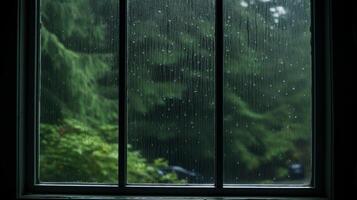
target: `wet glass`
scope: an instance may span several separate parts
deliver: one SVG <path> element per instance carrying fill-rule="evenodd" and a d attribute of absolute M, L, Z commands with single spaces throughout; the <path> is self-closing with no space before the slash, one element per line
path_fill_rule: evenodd
<path fill-rule="evenodd" d="M 127 183 L 132 184 L 214 184 L 215 140 L 215 34 L 215 0 L 128 0 L 127 21 L 127 134 L 127 150 Z M 224 74 L 223 81 L 224 130 L 218 130 L 218 134 L 223 132 L 224 142 L 224 184 L 295 184 L 306 185 L 310 183 L 312 168 L 312 127 L 311 65 L 310 0 L 224 0 Z M 119 45 L 119 0 L 40 0 L 40 16 L 41 20 L 39 52 L 38 115 L 38 178 L 40 182 L 85 183 L 118 183 L 118 118 L 123 115 L 118 113 Z"/>
<path fill-rule="evenodd" d="M 224 7 L 224 145 L 224 184 L 309 184 L 311 179 L 312 139 L 312 127 L 311 65 L 310 0 L 298 0 L 294 1 L 284 0 L 224 0 Z"/>
<path fill-rule="evenodd" d="M 118 61 L 119 1 L 113 0 L 70 0 L 66 1 L 58 0 L 40 0 L 40 16 L 41 20 L 39 54 L 39 98 L 38 149 L 39 153 L 38 172 L 38 179 L 42 182 L 111 183 L 117 183 L 118 165 L 118 145 L 117 141 L 118 129 Z"/>
<path fill-rule="evenodd" d="M 129 177 L 128 183 L 157 183 L 184 184 L 213 183 L 214 165 L 214 116 L 215 104 L 214 100 L 215 62 L 214 32 L 215 12 L 214 0 L 189 0 L 185 1 L 169 0 L 128 0 L 128 58 L 128 149 L 140 152 L 147 161 L 158 167 L 156 171 L 152 173 L 147 177 L 140 180 Z M 128 173 L 140 174 L 142 168 L 139 164 L 128 168 Z M 175 177 L 173 181 L 169 182 L 168 177 Z"/>

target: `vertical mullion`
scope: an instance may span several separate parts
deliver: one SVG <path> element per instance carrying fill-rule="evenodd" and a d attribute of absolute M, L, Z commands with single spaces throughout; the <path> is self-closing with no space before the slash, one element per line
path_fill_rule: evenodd
<path fill-rule="evenodd" d="M 34 135 L 35 142 L 34 140 L 35 148 L 34 153 L 36 154 L 34 155 L 35 161 L 35 167 L 34 171 L 35 177 L 35 184 L 40 183 L 40 176 L 39 172 L 40 160 L 40 128 L 39 130 L 40 122 L 40 108 L 41 76 L 41 41 L 41 34 L 40 36 L 41 28 L 41 11 L 40 7 L 42 1 L 38 0 L 35 3 L 35 34 L 36 36 L 34 44 L 35 54 L 34 62 L 35 64 L 35 72 L 34 76 L 35 84 L 35 99 L 34 97 L 35 105 L 34 103 L 35 109 L 34 113 L 35 119 L 34 131 L 35 137 Z"/>
<path fill-rule="evenodd" d="M 125 187 L 126 183 L 126 174 L 127 170 L 126 169 L 127 165 L 126 162 L 127 138 L 126 134 L 127 126 L 126 121 L 127 123 L 127 94 L 126 65 L 126 43 L 127 19 L 126 21 L 127 13 L 127 0 L 120 0 L 119 7 L 120 16 L 119 23 L 119 66 L 119 115 L 118 119 L 119 123 L 118 151 L 118 183 L 119 187 Z"/>
<path fill-rule="evenodd" d="M 216 74 L 215 83 L 215 112 L 216 125 L 215 132 L 215 188 L 223 188 L 223 0 L 216 0 L 215 11 L 215 47 L 216 51 L 215 58 L 216 63 L 215 70 Z"/>
<path fill-rule="evenodd" d="M 40 81 L 39 76 L 39 70 L 40 66 L 39 59 L 40 45 L 39 41 L 40 37 L 40 0 L 28 2 L 21 1 L 22 6 L 24 7 L 25 13 L 24 15 L 28 16 L 28 21 L 24 19 L 25 23 L 24 27 L 25 31 L 24 42 L 25 49 L 29 49 L 31 50 L 25 53 L 25 66 L 24 73 L 26 74 L 24 87 L 25 89 L 24 95 L 25 103 L 25 114 L 26 118 L 24 134 L 24 140 L 26 144 L 25 165 L 26 167 L 25 172 L 26 190 L 31 190 L 33 186 L 39 183 L 39 174 L 38 170 L 39 162 L 39 128 L 39 85 Z"/>

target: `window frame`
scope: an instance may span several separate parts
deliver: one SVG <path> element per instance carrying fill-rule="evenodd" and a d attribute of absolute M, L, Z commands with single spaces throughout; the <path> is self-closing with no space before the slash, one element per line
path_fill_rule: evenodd
<path fill-rule="evenodd" d="M 232 186 L 228 185 L 223 186 L 223 155 L 223 133 L 219 130 L 223 130 L 223 112 L 222 103 L 223 91 L 222 87 L 223 69 L 223 0 L 216 0 L 216 43 L 216 114 L 216 121 L 215 144 L 215 185 L 190 185 L 178 186 L 172 185 L 168 186 L 162 185 L 133 185 L 125 183 L 126 175 L 126 148 L 127 134 L 119 134 L 119 158 L 118 162 L 119 168 L 118 185 L 90 185 L 50 183 L 37 184 L 36 175 L 36 163 L 38 163 L 37 149 L 38 139 L 36 135 L 38 131 L 37 123 L 39 119 L 36 112 L 39 105 L 38 96 L 38 88 L 39 72 L 38 61 L 40 53 L 39 48 L 39 0 L 28 1 L 24 0 L 18 0 L 17 79 L 17 197 L 22 198 L 30 198 L 34 195 L 45 198 L 45 195 L 55 195 L 61 199 L 72 195 L 155 196 L 203 196 L 266 197 L 316 197 L 331 198 L 333 194 L 332 188 L 333 178 L 333 131 L 332 66 L 331 29 L 331 0 L 311 0 L 311 15 L 312 75 L 313 133 L 312 142 L 313 146 L 312 165 L 313 173 L 311 186 L 303 186 L 280 184 L 269 185 L 257 184 L 236 185 Z M 126 66 L 126 0 L 120 0 L 120 29 L 120 66 Z M 126 105 L 125 101 L 126 95 L 126 67 L 120 67 L 119 78 L 119 108 L 119 113 L 126 113 Z M 120 126 L 119 133 L 126 133 L 126 126 Z M 120 118 L 119 124 L 126 124 L 126 118 Z"/>

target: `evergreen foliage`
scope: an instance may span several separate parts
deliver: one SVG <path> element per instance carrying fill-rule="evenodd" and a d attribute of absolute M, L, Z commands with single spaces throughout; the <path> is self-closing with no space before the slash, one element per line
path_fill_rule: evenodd
<path fill-rule="evenodd" d="M 311 163 L 311 72 L 309 26 L 305 24 L 310 18 L 309 4 L 304 1 L 293 1 L 279 0 L 265 1 L 255 0 L 246 7 L 239 0 L 225 0 L 224 101 L 224 117 L 225 181 L 232 183 L 269 183 L 289 180 L 288 166 L 297 161 L 306 167 L 306 182 L 308 180 Z M 129 4 L 128 61 L 128 119 L 135 119 L 135 126 L 129 126 L 128 169 L 128 182 L 183 183 L 174 172 L 162 176 L 158 171 L 175 163 L 193 170 L 192 162 L 186 158 L 174 158 L 177 152 L 152 154 L 142 141 L 150 141 L 168 149 L 176 141 L 182 141 L 186 136 L 180 133 L 179 129 L 191 121 L 195 123 L 191 133 L 203 133 L 190 135 L 190 143 L 180 143 L 179 151 L 199 160 L 204 165 L 195 169 L 209 180 L 215 153 L 201 150 L 210 149 L 213 144 L 212 126 L 207 123 L 214 118 L 214 44 L 214 16 L 199 5 L 213 4 L 214 0 L 191 0 L 191 6 L 188 10 L 180 0 L 130 0 Z M 40 175 L 42 181 L 117 182 L 117 149 L 118 93 L 119 5 L 117 0 L 41 0 L 41 82 Z M 198 115 L 207 117 L 206 123 L 199 121 L 196 113 L 187 113 L 184 121 L 167 118 L 160 124 L 155 116 L 159 116 L 169 109 L 179 114 L 183 105 L 197 108 Z M 204 96 L 204 102 L 192 97 L 192 91 L 200 91 L 202 85 L 213 89 Z M 278 19 L 268 10 L 277 6 L 284 6 L 289 14 Z M 193 67 L 194 63 L 187 62 L 187 55 L 200 64 L 200 68 Z M 158 44 L 141 55 L 147 43 Z M 168 30 L 169 20 L 175 21 L 175 31 Z M 170 71 L 171 75 L 163 77 L 161 71 Z M 198 148 L 191 148 L 199 140 Z M 177 48 L 186 48 L 184 53 Z M 141 60 L 147 60 L 144 67 Z"/>

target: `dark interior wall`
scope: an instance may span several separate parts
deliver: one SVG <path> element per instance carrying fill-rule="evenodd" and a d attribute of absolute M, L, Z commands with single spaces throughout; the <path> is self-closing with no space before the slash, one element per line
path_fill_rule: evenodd
<path fill-rule="evenodd" d="M 2 2 L 1 9 L 1 26 L 0 31 L 1 35 L 0 40 L 1 53 L 0 68 L 0 100 L 1 104 L 0 111 L 0 183 L 0 199 L 15 199 L 16 183 L 16 140 L 16 55 L 17 21 L 17 0 L 11 0 L 9 1 Z"/>
<path fill-rule="evenodd" d="M 357 140 L 353 140 L 357 134 L 357 110 L 356 112 L 357 98 L 352 94 L 357 94 L 357 74 L 355 73 L 357 66 L 357 7 L 353 6 L 353 1 L 343 1 L 333 0 L 333 53 L 334 75 L 335 128 L 335 157 L 334 161 L 335 167 L 335 199 L 351 199 L 350 194 L 353 197 L 357 196 Z M 0 77 L 1 83 L 1 107 L 0 152 L 0 180 L 1 184 L 0 191 L 1 196 L 5 199 L 12 199 L 15 197 L 16 175 L 16 121 L 16 64 L 17 6 L 17 0 L 6 1 L 7 5 L 2 6 L 1 19 L 2 24 L 1 31 L 2 35 L 0 44 L 2 48 Z"/>
<path fill-rule="evenodd" d="M 333 44 L 334 58 L 333 56 L 335 87 L 334 93 L 335 103 L 335 155 L 335 193 L 336 199 L 350 199 L 357 196 L 357 140 L 353 138 L 357 135 L 357 125 L 356 110 L 357 100 L 356 96 L 357 90 L 356 83 L 357 79 L 356 75 L 357 61 L 357 7 L 352 3 L 355 1 L 343 1 L 333 0 Z"/>

